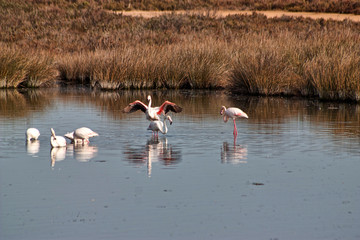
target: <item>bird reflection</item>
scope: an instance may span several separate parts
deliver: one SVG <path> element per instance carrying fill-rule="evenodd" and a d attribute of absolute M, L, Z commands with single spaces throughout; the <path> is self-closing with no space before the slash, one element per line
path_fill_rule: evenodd
<path fill-rule="evenodd" d="M 171 166 L 177 164 L 181 159 L 181 152 L 178 150 L 174 150 L 172 146 L 168 142 L 167 137 L 156 137 L 152 136 L 151 138 L 147 140 L 145 146 L 136 148 L 132 147 L 128 147 L 124 152 L 126 156 L 126 160 L 131 163 L 138 166 L 147 165 L 147 173 L 149 177 L 151 177 L 152 171 L 152 164 L 158 162 L 166 166 Z"/>
<path fill-rule="evenodd" d="M 223 142 L 223 145 L 221 151 L 221 162 L 224 163 L 238 164 L 243 163 L 247 163 L 246 158 L 247 160 L 247 148 L 243 146 L 234 144 L 232 147 L 228 142 Z"/>
<path fill-rule="evenodd" d="M 27 151 L 28 155 L 32 155 L 32 156 L 36 155 L 39 151 L 40 147 L 40 141 L 38 140 L 34 140 L 30 141 L 27 141 L 26 144 Z"/>
<path fill-rule="evenodd" d="M 87 144 L 81 145 L 82 144 L 78 145 L 71 144 L 67 146 L 67 154 L 71 156 L 72 154 L 76 160 L 80 162 L 88 162 L 97 155 L 98 149 L 98 147 L 96 146 L 92 146 Z"/>
<path fill-rule="evenodd" d="M 51 167 L 53 167 L 55 166 L 55 162 L 62 161 L 66 158 L 66 148 L 62 147 L 63 148 L 52 148 L 50 153 L 51 159 Z"/>

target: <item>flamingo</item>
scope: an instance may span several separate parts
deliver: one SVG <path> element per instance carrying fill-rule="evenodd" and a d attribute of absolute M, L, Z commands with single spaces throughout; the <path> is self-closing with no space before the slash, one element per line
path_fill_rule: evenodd
<path fill-rule="evenodd" d="M 51 130 L 52 135 L 50 141 L 51 145 L 53 148 L 56 147 L 66 147 L 66 140 L 65 138 L 61 136 L 57 136 L 56 137 L 55 132 L 52 127 Z"/>
<path fill-rule="evenodd" d="M 36 140 L 37 140 L 40 135 L 40 133 L 38 129 L 34 128 L 28 128 L 26 132 L 26 137 L 27 141 Z"/>
<path fill-rule="evenodd" d="M 77 129 L 76 129 L 73 134 L 74 143 L 76 144 L 80 139 L 82 142 L 82 144 L 87 143 L 89 143 L 89 139 L 90 137 L 99 136 L 99 134 L 86 127 L 82 127 Z"/>
<path fill-rule="evenodd" d="M 150 95 L 148 95 L 147 99 L 149 102 L 148 106 L 142 102 L 138 100 L 135 101 L 131 103 L 126 107 L 123 110 L 124 113 L 131 113 L 140 110 L 145 113 L 146 117 L 147 120 L 152 121 L 156 121 L 160 120 L 159 114 L 160 116 L 162 113 L 166 115 L 169 111 L 170 111 L 177 113 L 182 112 L 182 108 L 177 105 L 176 104 L 166 100 L 163 103 L 160 107 L 151 107 L 152 100 Z"/>
<path fill-rule="evenodd" d="M 232 118 L 233 120 L 234 125 L 234 129 L 233 133 L 235 139 L 236 137 L 238 132 L 237 131 L 235 120 L 238 118 L 248 118 L 248 115 L 240 109 L 239 108 L 231 107 L 227 109 L 226 108 L 225 106 L 222 106 L 220 113 L 222 116 L 223 114 L 223 119 L 225 123 L 227 122 L 229 118 Z"/>
<path fill-rule="evenodd" d="M 74 135 L 74 131 L 70 132 L 69 132 L 64 135 L 64 137 L 70 140 L 71 142 L 71 144 L 78 144 L 82 143 L 82 139 L 76 139 L 76 140 L 75 142 Z"/>
<path fill-rule="evenodd" d="M 169 131 L 168 130 L 166 123 L 166 120 L 168 120 L 171 126 L 172 122 L 172 120 L 170 116 L 166 116 L 163 121 L 164 122 L 158 121 L 160 120 L 155 121 L 151 121 L 149 127 L 148 126 L 147 130 L 152 130 L 154 135 L 154 136 L 158 136 L 158 132 L 160 131 L 161 133 L 165 134 Z"/>

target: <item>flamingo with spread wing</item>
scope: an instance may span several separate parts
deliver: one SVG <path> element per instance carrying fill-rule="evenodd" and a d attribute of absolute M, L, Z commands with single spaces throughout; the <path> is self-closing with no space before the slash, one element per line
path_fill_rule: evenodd
<path fill-rule="evenodd" d="M 152 121 L 156 121 L 160 120 L 160 116 L 161 114 L 165 114 L 165 115 L 170 111 L 177 113 L 181 112 L 182 108 L 177 105 L 176 104 L 169 101 L 165 101 L 161 106 L 157 107 L 151 107 L 152 100 L 150 94 L 147 98 L 149 102 L 148 106 L 142 102 L 138 100 L 135 101 L 131 103 L 126 107 L 123 110 L 124 113 L 131 113 L 140 110 L 145 113 L 146 117 L 147 120 Z"/>

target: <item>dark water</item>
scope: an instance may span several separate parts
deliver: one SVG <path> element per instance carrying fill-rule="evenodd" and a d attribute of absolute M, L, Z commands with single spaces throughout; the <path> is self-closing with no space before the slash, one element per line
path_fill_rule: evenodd
<path fill-rule="evenodd" d="M 340 103 L 323 103 L 312 100 L 296 100 L 276 98 L 242 97 L 232 97 L 220 92 L 159 92 L 145 91 L 123 92 L 92 92 L 85 90 L 50 90 L 29 92 L 0 91 L 0 239 L 360 239 L 360 106 Z M 160 135 L 157 140 L 146 129 L 149 123 L 141 112 L 125 115 L 120 112 L 128 103 L 136 99 L 145 101 L 148 94 L 153 96 L 154 105 L 159 105 L 166 99 L 173 101 L 184 108 L 182 113 L 171 115 L 174 122 L 167 135 Z M 74 148 L 71 144 L 65 149 L 50 149 L 50 130 L 52 126 L 59 136 L 81 126 L 86 126 L 99 133 L 99 137 L 92 138 L 89 146 Z M 222 105 L 239 107 L 249 115 L 249 119 L 242 119 L 236 122 L 239 133 L 235 144 L 232 133 L 233 127 L 231 120 L 225 124 L 219 114 Z M 37 127 L 41 133 L 39 141 L 32 144 L 25 144 L 25 130 L 30 127 Z"/>

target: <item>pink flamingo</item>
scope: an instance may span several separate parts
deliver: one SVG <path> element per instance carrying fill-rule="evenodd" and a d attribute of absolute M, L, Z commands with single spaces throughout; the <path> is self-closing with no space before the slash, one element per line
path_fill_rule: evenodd
<path fill-rule="evenodd" d="M 182 108 L 177 105 L 176 104 L 169 101 L 165 101 L 160 107 L 151 107 L 152 100 L 150 94 L 147 98 L 149 102 L 148 106 L 146 105 L 142 102 L 138 100 L 135 101 L 131 103 L 126 107 L 123 110 L 124 113 L 131 113 L 140 110 L 145 113 L 146 117 L 147 120 L 152 121 L 156 121 L 160 120 L 159 114 L 160 116 L 162 113 L 166 115 L 169 111 L 173 112 L 178 113 L 182 111 Z"/>
<path fill-rule="evenodd" d="M 26 137 L 27 141 L 31 142 L 29 141 L 33 140 L 37 140 L 40 135 L 40 133 L 38 129 L 34 128 L 28 128 L 26 132 Z"/>
<path fill-rule="evenodd" d="M 83 146 L 86 142 L 87 145 L 89 143 L 89 139 L 90 137 L 99 136 L 99 134 L 86 127 L 82 127 L 77 129 L 73 132 L 73 140 L 76 145 L 81 139 Z"/>
<path fill-rule="evenodd" d="M 235 120 L 238 118 L 248 118 L 248 115 L 240 109 L 238 108 L 231 107 L 227 109 L 226 108 L 225 106 L 222 106 L 220 113 L 223 117 L 224 122 L 227 122 L 229 118 L 231 118 L 233 119 L 234 127 L 234 131 L 233 133 L 235 139 L 236 137 L 238 132 L 237 131 Z"/>
<path fill-rule="evenodd" d="M 160 120 L 155 121 L 151 121 L 149 127 L 148 126 L 147 130 L 152 130 L 155 137 L 159 137 L 158 136 L 159 131 L 164 134 L 165 134 L 169 131 L 168 130 L 166 123 L 166 120 L 168 120 L 171 126 L 172 122 L 172 120 L 170 116 L 166 116 L 163 121 L 164 122 L 158 121 Z"/>
<path fill-rule="evenodd" d="M 52 127 L 51 130 L 51 136 L 50 141 L 51 145 L 53 148 L 60 147 L 66 147 L 66 139 L 64 137 L 60 136 L 56 136 L 55 132 Z"/>

